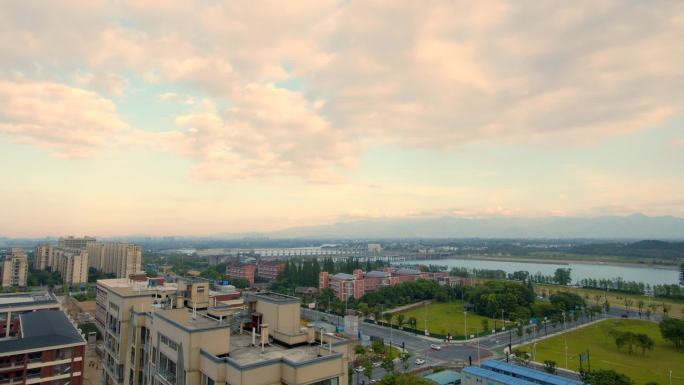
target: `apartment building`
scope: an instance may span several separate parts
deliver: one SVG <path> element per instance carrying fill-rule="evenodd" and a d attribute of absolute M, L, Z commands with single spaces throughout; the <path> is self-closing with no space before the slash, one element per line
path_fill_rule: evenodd
<path fill-rule="evenodd" d="M 60 248 L 81 250 L 86 251 L 87 245 L 91 243 L 96 242 L 96 239 L 92 237 L 86 236 L 79 238 L 71 236 L 66 237 L 61 237 L 58 241 L 58 245 Z"/>
<path fill-rule="evenodd" d="M 86 343 L 81 333 L 59 307 L 59 303 L 53 295 L 48 293 L 23 293 L 17 294 L 0 295 L 0 363 L 0 384 L 39 384 L 82 385 L 83 361 Z"/>
<path fill-rule="evenodd" d="M 272 280 L 276 280 L 280 274 L 284 271 L 285 267 L 285 263 L 281 261 L 260 261 L 257 267 L 257 275 L 263 279 Z"/>
<path fill-rule="evenodd" d="M 25 251 L 21 248 L 11 248 L 5 255 L 1 266 L 2 268 L 2 279 L 0 283 L 3 288 L 12 287 L 25 287 L 26 283 L 28 267 L 28 260 Z"/>
<path fill-rule="evenodd" d="M 229 278 L 234 279 L 238 279 L 242 278 L 247 280 L 250 285 L 254 285 L 255 280 L 256 266 L 251 264 L 234 263 L 226 267 L 226 274 Z"/>
<path fill-rule="evenodd" d="M 142 271 L 142 246 L 128 243 L 108 242 L 89 242 L 86 247 L 90 266 L 104 273 L 112 273 L 118 278 L 125 278 L 132 274 L 138 273 Z"/>
<path fill-rule="evenodd" d="M 88 279 L 88 253 L 83 249 L 70 248 L 63 246 L 54 246 L 50 244 L 42 244 L 35 247 L 35 268 L 43 270 L 49 270 L 60 273 L 64 284 L 71 286 L 87 283 Z M 60 245 L 73 243 L 64 243 L 60 238 Z"/>
<path fill-rule="evenodd" d="M 322 337 L 312 326 L 300 327 L 299 298 L 272 293 L 257 293 L 246 296 L 242 305 L 237 307 L 217 302 L 207 280 L 184 279 L 176 283 L 121 279 L 99 280 L 97 287 L 97 322 L 105 330 L 103 384 L 152 385 L 228 384 L 236 385 L 281 384 L 338 385 L 347 383 L 347 365 L 351 347 L 348 341 L 325 333 Z"/>
<path fill-rule="evenodd" d="M 354 270 L 352 274 L 341 273 L 333 274 L 324 271 L 319 274 L 319 289 L 330 288 L 336 297 L 343 301 L 345 301 L 351 297 L 359 299 L 368 293 L 379 291 L 383 287 L 396 285 L 401 283 L 423 279 L 434 280 L 443 285 L 462 285 L 469 286 L 473 284 L 471 278 L 459 278 L 449 277 L 448 273 L 444 272 L 424 272 L 414 269 L 386 267 L 381 271 L 373 271 L 365 272 L 359 269 Z"/>

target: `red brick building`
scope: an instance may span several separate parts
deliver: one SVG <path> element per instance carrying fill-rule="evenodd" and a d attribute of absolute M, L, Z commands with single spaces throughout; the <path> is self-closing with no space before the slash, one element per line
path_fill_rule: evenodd
<path fill-rule="evenodd" d="M 18 320 L 20 328 L 15 338 L 5 340 L 0 343 L 0 383 L 31 384 L 83 385 L 83 379 L 85 347 L 86 343 L 78 330 L 61 310 L 51 309 L 24 313 L 19 315 Z"/>
<path fill-rule="evenodd" d="M 258 271 L 257 273 L 259 277 L 269 280 L 274 280 L 284 271 L 285 267 L 285 263 L 280 261 L 263 261 L 258 264 Z"/>
<path fill-rule="evenodd" d="M 255 280 L 256 266 L 252 264 L 234 264 L 226 267 L 226 274 L 229 278 L 234 279 L 244 278 L 251 284 L 249 285 L 254 285 Z"/>

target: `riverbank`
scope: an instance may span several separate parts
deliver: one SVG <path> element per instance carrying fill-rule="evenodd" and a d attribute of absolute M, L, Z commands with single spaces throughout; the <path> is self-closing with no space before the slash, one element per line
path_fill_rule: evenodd
<path fill-rule="evenodd" d="M 456 256 L 447 259 L 480 260 L 493 261 L 514 262 L 536 264 L 563 265 L 575 264 L 596 265 L 623 267 L 630 267 L 637 268 L 642 267 L 667 270 L 678 270 L 680 264 L 651 264 L 627 261 L 622 259 L 616 260 L 609 258 L 602 259 L 602 257 L 597 257 L 589 259 L 576 259 L 571 256 L 564 257 L 560 256 L 546 257 L 532 256 L 528 257 L 524 256 L 502 256 L 480 255 L 469 255 L 465 256 Z M 440 260 L 432 260 L 438 265 Z"/>

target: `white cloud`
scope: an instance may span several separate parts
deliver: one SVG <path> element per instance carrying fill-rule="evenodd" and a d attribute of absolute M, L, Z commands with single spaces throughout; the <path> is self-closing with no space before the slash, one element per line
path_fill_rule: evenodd
<path fill-rule="evenodd" d="M 56 83 L 42 82 L 0 80 L 0 133 L 8 134 L 14 140 L 44 148 L 59 157 L 71 158 L 93 156 L 102 148 L 111 144 L 127 130 L 128 126 L 118 115 L 114 103 L 93 92 Z"/>
<path fill-rule="evenodd" d="M 77 85 L 86 88 L 91 88 L 96 91 L 118 97 L 123 96 L 125 89 L 128 85 L 128 81 L 124 78 L 116 74 L 108 72 L 88 73 L 77 72 L 75 76 L 75 81 Z"/>

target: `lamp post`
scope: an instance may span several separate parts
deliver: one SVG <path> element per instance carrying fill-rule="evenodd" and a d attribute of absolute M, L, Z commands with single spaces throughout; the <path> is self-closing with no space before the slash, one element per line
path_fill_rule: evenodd
<path fill-rule="evenodd" d="M 467 311 L 464 311 L 464 332 L 465 340 L 469 339 L 468 338 L 467 329 Z"/>

